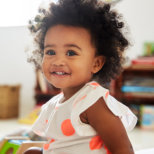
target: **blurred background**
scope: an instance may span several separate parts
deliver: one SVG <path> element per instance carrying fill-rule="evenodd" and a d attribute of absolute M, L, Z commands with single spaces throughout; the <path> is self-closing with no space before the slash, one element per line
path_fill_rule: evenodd
<path fill-rule="evenodd" d="M 40 106 L 46 102 L 51 97 L 59 92 L 59 90 L 47 84 L 39 70 L 35 70 L 32 64 L 27 63 L 27 51 L 33 50 L 34 46 L 32 37 L 27 27 L 28 21 L 34 17 L 37 13 L 39 5 L 40 6 L 46 7 L 51 0 L 0 0 L 0 106 L 0 137 L 23 126 L 28 127 L 35 121 L 39 113 Z M 129 37 L 132 45 L 127 50 L 125 54 L 127 60 L 124 66 L 124 70 L 117 80 L 113 81 L 109 84 L 109 88 L 115 97 L 130 107 L 133 112 L 138 116 L 139 120 L 136 128 L 129 136 L 136 150 L 147 148 L 154 148 L 154 73 L 154 17 L 154 0 L 121 0 L 117 1 L 115 0 L 112 2 L 117 3 L 114 8 L 123 14 L 124 18 L 128 24 L 128 28 L 130 32 Z"/>

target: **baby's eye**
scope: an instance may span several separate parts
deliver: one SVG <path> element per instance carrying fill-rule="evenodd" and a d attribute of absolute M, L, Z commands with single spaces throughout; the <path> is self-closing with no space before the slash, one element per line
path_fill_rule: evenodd
<path fill-rule="evenodd" d="M 68 50 L 66 55 L 69 56 L 74 56 L 78 54 L 76 52 L 72 50 Z"/>
<path fill-rule="evenodd" d="M 55 51 L 53 50 L 47 50 L 45 53 L 45 54 L 50 55 L 55 55 Z"/>

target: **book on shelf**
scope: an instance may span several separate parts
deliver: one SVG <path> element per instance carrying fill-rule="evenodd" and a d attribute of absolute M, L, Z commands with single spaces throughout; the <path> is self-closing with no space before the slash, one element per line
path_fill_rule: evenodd
<path fill-rule="evenodd" d="M 154 118 L 153 120 L 154 114 L 154 105 L 141 105 L 131 104 L 129 107 L 131 110 L 137 117 L 138 118 L 137 125 L 144 129 L 150 130 L 154 130 Z"/>
<path fill-rule="evenodd" d="M 153 98 L 154 100 L 154 92 L 125 92 L 124 95 L 126 97 L 130 97 L 128 98 L 132 97 L 135 98 L 133 97 L 140 98 Z"/>
<path fill-rule="evenodd" d="M 136 59 L 134 59 L 131 61 L 133 65 L 153 65 L 154 67 L 154 56 L 150 56 L 152 57 L 140 57 Z"/>
<path fill-rule="evenodd" d="M 126 78 L 125 76 L 125 80 L 123 84 L 129 86 L 144 86 L 148 87 L 149 85 L 150 87 L 153 86 L 154 88 L 154 78 L 150 77 L 141 76 L 135 77 L 137 76 L 133 77 L 127 76 Z"/>
<path fill-rule="evenodd" d="M 154 106 L 152 105 L 141 105 L 141 128 L 150 130 L 154 130 Z"/>
<path fill-rule="evenodd" d="M 153 87 L 147 86 L 137 86 L 129 85 L 131 86 L 124 85 L 121 87 L 121 91 L 124 92 L 150 92 L 154 93 L 154 87 L 152 86 Z"/>

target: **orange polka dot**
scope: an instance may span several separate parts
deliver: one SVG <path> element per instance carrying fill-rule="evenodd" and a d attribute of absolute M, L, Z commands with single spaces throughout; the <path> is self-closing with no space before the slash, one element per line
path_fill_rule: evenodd
<path fill-rule="evenodd" d="M 47 125 L 48 121 L 48 120 L 45 121 Z"/>
<path fill-rule="evenodd" d="M 51 139 L 49 143 L 45 144 L 44 144 L 43 148 L 45 149 L 43 150 L 48 150 L 51 143 L 52 143 L 56 140 L 52 139 Z"/>
<path fill-rule="evenodd" d="M 87 95 L 85 95 L 82 97 L 73 104 L 74 108 L 76 106 L 79 101 L 81 101 L 87 97 Z"/>
<path fill-rule="evenodd" d="M 96 89 L 99 85 L 99 84 L 95 82 L 91 82 L 93 83 L 89 83 L 93 86 L 93 89 Z"/>
<path fill-rule="evenodd" d="M 106 100 L 109 94 L 109 91 L 107 91 L 105 95 Z"/>
<path fill-rule="evenodd" d="M 80 101 L 86 98 L 87 95 L 84 95 L 84 96 L 80 98 Z"/>
<path fill-rule="evenodd" d="M 99 84 L 95 82 L 91 82 L 93 83 L 89 83 L 94 86 L 99 86 Z"/>
<path fill-rule="evenodd" d="M 51 144 L 44 144 L 43 148 L 45 149 L 43 150 L 48 150 L 50 145 Z"/>
<path fill-rule="evenodd" d="M 53 139 L 51 139 L 50 143 L 52 143 L 56 140 Z"/>
<path fill-rule="evenodd" d="M 93 150 L 99 149 L 102 148 L 103 144 L 103 142 L 101 138 L 99 137 L 101 136 L 96 136 L 92 138 L 89 144 L 90 149 Z"/>
<path fill-rule="evenodd" d="M 74 134 L 75 132 L 75 131 L 71 123 L 71 120 L 69 119 L 67 119 L 63 121 L 61 125 L 61 129 L 63 134 L 66 136 L 70 136 Z"/>

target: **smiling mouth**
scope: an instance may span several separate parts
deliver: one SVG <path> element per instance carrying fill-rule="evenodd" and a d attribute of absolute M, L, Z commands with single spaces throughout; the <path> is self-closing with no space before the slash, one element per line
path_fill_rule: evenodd
<path fill-rule="evenodd" d="M 71 75 L 69 73 L 63 72 L 51 72 L 51 74 L 56 75 Z"/>

